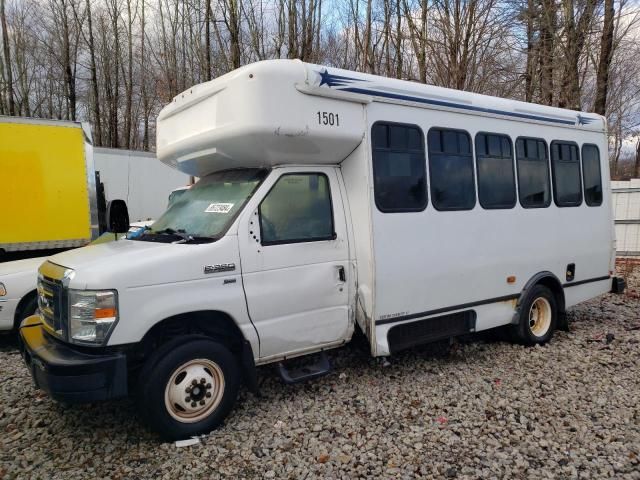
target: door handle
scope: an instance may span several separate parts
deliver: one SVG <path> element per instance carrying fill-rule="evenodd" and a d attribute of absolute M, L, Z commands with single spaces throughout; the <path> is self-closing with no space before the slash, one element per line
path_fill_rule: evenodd
<path fill-rule="evenodd" d="M 339 266 L 338 269 L 338 274 L 340 282 L 346 282 L 346 277 L 345 270 L 343 266 Z"/>

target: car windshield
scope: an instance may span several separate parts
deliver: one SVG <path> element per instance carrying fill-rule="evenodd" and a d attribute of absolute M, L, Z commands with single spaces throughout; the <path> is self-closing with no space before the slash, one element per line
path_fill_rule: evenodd
<path fill-rule="evenodd" d="M 257 187 L 265 177 L 267 172 L 263 170 L 251 169 L 243 169 L 220 172 L 204 177 L 197 183 L 180 195 L 147 231 L 137 239 L 148 241 L 170 241 L 179 240 L 183 243 L 194 241 L 214 240 L 221 237 L 237 214 L 255 191 Z"/>

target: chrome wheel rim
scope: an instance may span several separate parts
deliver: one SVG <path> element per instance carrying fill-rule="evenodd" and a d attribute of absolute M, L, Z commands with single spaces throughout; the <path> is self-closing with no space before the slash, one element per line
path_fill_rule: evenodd
<path fill-rule="evenodd" d="M 539 297 L 531 305 L 529 313 L 529 327 L 533 335 L 537 337 L 542 337 L 548 332 L 551 325 L 552 311 L 550 303 L 545 297 Z"/>
<path fill-rule="evenodd" d="M 165 406 L 170 415 L 176 420 L 183 423 L 194 423 L 202 420 L 209 416 L 220 404 L 225 389 L 224 375 L 219 365 L 208 359 L 194 359 L 176 368 L 170 377 L 165 389 Z"/>

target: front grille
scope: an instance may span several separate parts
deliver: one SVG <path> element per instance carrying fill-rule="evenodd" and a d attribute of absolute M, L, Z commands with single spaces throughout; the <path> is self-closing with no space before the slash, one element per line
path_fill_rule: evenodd
<path fill-rule="evenodd" d="M 58 336 L 63 337 L 63 327 L 64 315 L 62 294 L 63 290 L 62 285 L 58 282 L 49 278 L 41 276 L 38 281 L 38 305 L 42 320 L 51 332 Z"/>

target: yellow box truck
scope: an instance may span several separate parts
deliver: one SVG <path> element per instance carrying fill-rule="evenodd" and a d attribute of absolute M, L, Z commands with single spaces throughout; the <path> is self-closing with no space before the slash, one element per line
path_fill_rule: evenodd
<path fill-rule="evenodd" d="M 30 119 L 0 116 L 0 203 L 2 213 L 0 217 L 0 261 L 28 256 L 43 255 L 61 249 L 83 246 L 99 235 L 96 177 L 94 169 L 91 133 L 88 125 L 76 122 Z"/>

